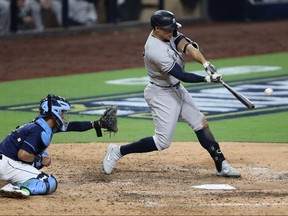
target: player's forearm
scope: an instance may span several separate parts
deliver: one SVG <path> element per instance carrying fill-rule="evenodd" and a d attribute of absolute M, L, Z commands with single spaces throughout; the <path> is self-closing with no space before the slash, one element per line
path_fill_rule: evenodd
<path fill-rule="evenodd" d="M 203 64 L 207 61 L 206 60 L 200 51 L 196 49 L 191 45 L 190 44 L 187 48 L 186 54 L 190 56 L 196 61 L 202 64 Z"/>
<path fill-rule="evenodd" d="M 30 163 L 34 161 L 35 155 L 33 154 L 31 154 L 22 149 L 21 148 L 18 152 L 18 159 L 24 162 L 26 162 Z"/>

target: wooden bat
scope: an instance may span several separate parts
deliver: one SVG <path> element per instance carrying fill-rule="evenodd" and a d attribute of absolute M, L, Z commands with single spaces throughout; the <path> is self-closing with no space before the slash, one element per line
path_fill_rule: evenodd
<path fill-rule="evenodd" d="M 220 83 L 228 90 L 243 104 L 250 110 L 255 109 L 255 105 L 247 98 L 235 90 L 233 89 L 227 84 L 222 80 L 220 80 Z"/>

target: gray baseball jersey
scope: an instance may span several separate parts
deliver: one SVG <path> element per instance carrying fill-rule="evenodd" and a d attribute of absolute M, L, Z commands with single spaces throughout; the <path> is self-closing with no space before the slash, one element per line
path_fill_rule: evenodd
<path fill-rule="evenodd" d="M 178 52 L 173 41 L 169 42 L 165 42 L 161 41 L 153 36 L 151 32 L 145 45 L 145 55 L 144 59 L 145 65 L 150 81 L 161 86 L 173 86 L 180 81 L 167 73 L 174 67 L 175 63 L 177 63 L 184 68 L 184 62 L 182 58 L 182 53 Z"/>
<path fill-rule="evenodd" d="M 169 42 L 164 42 L 154 37 L 151 32 L 146 42 L 144 49 L 144 62 L 150 81 L 150 82 L 146 87 L 144 91 L 144 97 L 151 110 L 155 129 L 155 133 L 153 137 L 158 150 L 161 150 L 167 148 L 171 145 L 177 121 L 180 117 L 192 127 L 195 132 L 203 128 L 206 123 L 205 117 L 199 110 L 195 104 L 189 92 L 180 84 L 178 79 L 169 74 L 169 72 L 177 62 L 184 70 L 184 62 L 181 56 L 182 54 L 176 50 L 174 39 L 173 37 Z"/>

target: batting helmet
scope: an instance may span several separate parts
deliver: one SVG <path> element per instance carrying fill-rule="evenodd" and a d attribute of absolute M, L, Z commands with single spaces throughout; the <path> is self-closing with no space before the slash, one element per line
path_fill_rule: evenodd
<path fill-rule="evenodd" d="M 176 30 L 181 27 L 181 24 L 177 22 L 176 23 L 176 19 L 173 13 L 169 11 L 165 10 L 159 10 L 155 12 L 154 12 L 152 16 L 151 15 L 150 23 L 152 28 L 155 28 L 153 27 L 157 26 L 164 29 L 171 30 Z"/>
<path fill-rule="evenodd" d="M 56 96 L 52 94 L 47 94 L 49 95 L 45 98 L 41 100 L 39 109 L 40 113 L 39 117 L 48 117 L 52 116 L 56 123 L 58 128 L 61 129 L 64 124 L 65 119 L 65 115 L 64 114 L 71 109 L 70 104 L 70 103 L 63 98 L 59 96 Z"/>

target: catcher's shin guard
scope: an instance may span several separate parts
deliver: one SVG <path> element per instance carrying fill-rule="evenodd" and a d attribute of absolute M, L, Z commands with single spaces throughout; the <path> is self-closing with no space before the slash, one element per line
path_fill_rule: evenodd
<path fill-rule="evenodd" d="M 57 182 L 56 178 L 52 175 L 49 175 L 43 172 L 40 174 L 39 174 L 37 178 L 33 178 L 28 180 L 25 182 L 19 185 L 21 189 L 22 188 L 25 188 L 29 190 L 31 195 L 44 195 L 53 193 L 57 188 Z"/>

